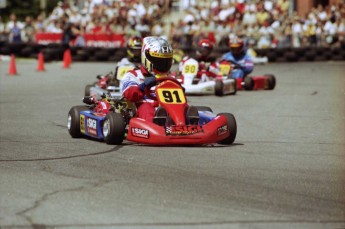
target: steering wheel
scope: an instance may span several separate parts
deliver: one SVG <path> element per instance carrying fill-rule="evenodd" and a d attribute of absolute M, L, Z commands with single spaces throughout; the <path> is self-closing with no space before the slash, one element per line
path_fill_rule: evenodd
<path fill-rule="evenodd" d="M 156 84 L 155 86 L 165 81 L 172 81 L 176 83 L 181 86 L 181 83 L 175 78 L 168 76 L 166 77 L 156 78 Z M 157 101 L 157 97 L 152 95 L 151 90 L 151 88 L 147 88 L 149 87 L 145 88 L 144 95 L 148 97 L 148 98 L 153 100 L 156 101 Z"/>

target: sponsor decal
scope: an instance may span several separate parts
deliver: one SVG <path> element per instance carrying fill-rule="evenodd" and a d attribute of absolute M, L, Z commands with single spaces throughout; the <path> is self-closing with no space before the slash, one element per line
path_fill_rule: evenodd
<path fill-rule="evenodd" d="M 227 125 L 222 125 L 224 126 L 218 127 L 217 131 L 217 135 L 219 136 L 227 133 L 228 132 L 228 128 Z"/>
<path fill-rule="evenodd" d="M 144 138 L 148 139 L 149 137 L 149 131 L 145 129 L 137 128 L 131 128 L 132 135 L 136 137 Z"/>
<path fill-rule="evenodd" d="M 177 136 L 190 135 L 202 132 L 204 132 L 202 126 L 198 126 L 194 125 L 195 126 L 169 126 L 165 128 L 165 131 L 166 135 Z"/>
<path fill-rule="evenodd" d="M 86 120 L 87 132 L 93 135 L 97 136 L 97 122 L 96 120 L 91 118 L 87 118 Z"/>
<path fill-rule="evenodd" d="M 85 133 L 85 116 L 81 114 L 80 117 L 80 131 L 83 133 Z"/>

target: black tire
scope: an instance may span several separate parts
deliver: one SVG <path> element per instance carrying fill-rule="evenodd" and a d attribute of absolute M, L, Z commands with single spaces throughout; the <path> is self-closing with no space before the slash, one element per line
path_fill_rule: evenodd
<path fill-rule="evenodd" d="M 237 82 L 235 78 L 234 81 L 234 92 L 232 93 L 229 94 L 231 95 L 235 95 L 237 92 Z M 228 77 L 231 78 L 233 77 Z"/>
<path fill-rule="evenodd" d="M 253 90 L 254 86 L 254 82 L 253 78 L 249 77 L 246 77 L 244 80 L 244 86 L 243 86 L 245 90 Z"/>
<path fill-rule="evenodd" d="M 275 87 L 276 83 L 276 79 L 274 75 L 270 74 L 268 74 L 264 75 L 268 77 L 268 90 L 273 90 Z"/>
<path fill-rule="evenodd" d="M 124 119 L 122 115 L 118 113 L 111 112 L 106 115 L 106 116 L 102 126 L 103 136 L 104 134 L 104 140 L 107 144 L 116 145 L 120 145 L 123 141 L 124 140 L 125 128 L 126 125 Z M 105 128 L 108 128 L 108 130 L 105 134 Z"/>
<path fill-rule="evenodd" d="M 88 110 L 90 109 L 86 106 L 75 106 L 71 108 L 68 114 L 68 120 L 67 127 L 70 134 L 73 138 L 80 138 L 82 135 L 80 131 L 80 112 L 83 111 Z"/>
<path fill-rule="evenodd" d="M 223 96 L 224 92 L 223 94 L 223 82 L 220 80 L 216 80 L 215 83 L 215 95 L 218 96 Z"/>
<path fill-rule="evenodd" d="M 95 85 L 90 84 L 85 86 L 84 96 L 90 96 L 90 88 L 94 86 Z"/>
<path fill-rule="evenodd" d="M 228 137 L 218 142 L 218 144 L 228 145 L 232 144 L 235 140 L 237 133 L 237 125 L 236 120 L 233 114 L 229 113 L 220 113 L 216 116 L 222 115 L 226 117 L 227 118 L 228 128 L 228 129 L 230 133 Z"/>
<path fill-rule="evenodd" d="M 213 111 L 210 107 L 204 106 L 194 106 L 196 107 L 198 111 L 208 111 L 213 112 Z"/>

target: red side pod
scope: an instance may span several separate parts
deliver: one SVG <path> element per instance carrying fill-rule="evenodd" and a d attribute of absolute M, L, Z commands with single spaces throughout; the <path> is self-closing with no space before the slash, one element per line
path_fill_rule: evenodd
<path fill-rule="evenodd" d="M 242 82 L 243 82 L 242 78 L 239 78 L 235 79 L 236 81 L 237 90 L 243 90 Z"/>
<path fill-rule="evenodd" d="M 260 90 L 267 89 L 268 87 L 268 81 L 266 76 L 251 76 L 251 77 L 254 81 L 254 86 L 253 90 Z"/>

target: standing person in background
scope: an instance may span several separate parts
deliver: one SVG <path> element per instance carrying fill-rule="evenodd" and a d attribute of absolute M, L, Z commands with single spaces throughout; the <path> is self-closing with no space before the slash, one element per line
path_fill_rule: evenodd
<path fill-rule="evenodd" d="M 5 28 L 5 25 L 2 20 L 2 18 L 0 15 L 0 42 L 5 41 L 9 40 L 8 39 Z"/>
<path fill-rule="evenodd" d="M 24 25 L 22 22 L 18 21 L 17 20 L 16 14 L 12 13 L 10 16 L 10 21 L 7 23 L 6 28 L 6 33 L 8 34 L 9 38 L 9 42 L 17 43 L 21 43 L 22 41 L 22 37 L 21 35 L 23 27 L 24 29 Z"/>
<path fill-rule="evenodd" d="M 35 28 L 33 24 L 33 21 L 31 16 L 27 16 L 25 20 L 25 23 L 23 31 L 23 36 L 22 34 L 23 40 L 24 42 L 33 43 L 35 40 Z"/>
<path fill-rule="evenodd" d="M 73 24 L 69 22 L 69 18 L 67 14 L 64 17 L 63 23 L 62 26 L 63 30 L 62 41 L 62 45 L 66 48 L 68 48 L 70 46 L 70 42 L 74 40 L 76 37 L 79 31 L 77 29 Z"/>

